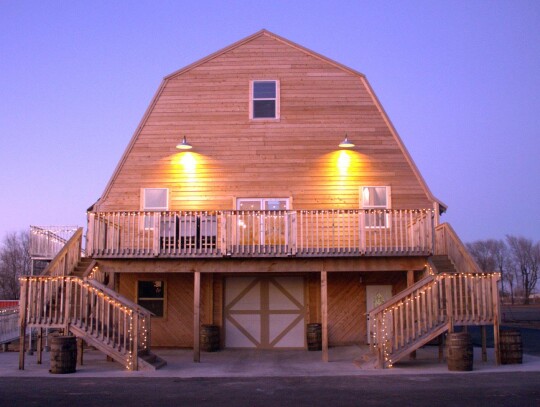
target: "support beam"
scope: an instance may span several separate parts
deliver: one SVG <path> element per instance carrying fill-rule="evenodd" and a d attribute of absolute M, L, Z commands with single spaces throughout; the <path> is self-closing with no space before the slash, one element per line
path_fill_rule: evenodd
<path fill-rule="evenodd" d="M 327 272 L 322 270 L 321 275 L 321 311 L 322 333 L 322 358 L 323 362 L 329 362 L 328 347 L 328 293 Z"/>
<path fill-rule="evenodd" d="M 408 270 L 407 273 L 407 287 L 414 285 L 415 281 L 415 274 L 414 270 Z"/>
<path fill-rule="evenodd" d="M 193 347 L 194 351 L 193 358 L 194 362 L 200 362 L 200 272 L 195 270 L 194 275 L 194 334 L 193 336 L 194 340 Z"/>
<path fill-rule="evenodd" d="M 84 365 L 83 364 L 83 358 L 84 346 L 84 342 L 82 338 L 78 338 L 77 341 L 77 364 L 80 366 Z"/>
<path fill-rule="evenodd" d="M 487 349 L 486 332 L 486 325 L 482 325 L 481 328 L 481 332 L 482 352 L 482 360 L 483 362 L 487 362 Z"/>
<path fill-rule="evenodd" d="M 42 364 L 42 360 L 43 342 L 43 333 L 44 329 L 40 327 L 39 329 L 38 327 L 37 349 L 37 364 Z"/>

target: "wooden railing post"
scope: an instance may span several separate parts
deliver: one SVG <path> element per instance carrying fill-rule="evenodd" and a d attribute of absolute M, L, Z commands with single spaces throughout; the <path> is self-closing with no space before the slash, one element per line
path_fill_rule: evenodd
<path fill-rule="evenodd" d="M 445 288 L 446 312 L 448 323 L 448 329 L 450 333 L 454 332 L 454 321 L 453 302 L 451 282 L 451 276 L 443 276 L 441 281 L 444 281 Z"/>
<path fill-rule="evenodd" d="M 86 246 L 86 250 L 87 256 L 92 256 L 94 253 L 94 233 L 95 229 L 94 226 L 95 218 L 95 214 L 91 212 L 89 212 L 87 218 L 87 227 Z"/>
<path fill-rule="evenodd" d="M 494 350 L 496 362 L 497 366 L 501 363 L 500 352 L 500 307 L 498 287 L 498 279 L 494 274 L 491 278 L 492 301 L 493 311 L 493 319 L 494 341 Z"/>
<path fill-rule="evenodd" d="M 63 285 L 64 287 L 65 293 L 64 308 L 65 306 L 64 315 L 64 334 L 67 335 L 69 334 L 69 328 L 71 317 L 72 295 L 72 285 L 70 279 L 66 278 Z"/>
<path fill-rule="evenodd" d="M 139 331 L 139 316 L 138 312 L 134 311 L 132 313 L 132 324 L 133 324 L 131 333 L 133 337 L 132 348 L 132 370 L 137 371 L 138 369 L 138 365 Z"/>
<path fill-rule="evenodd" d="M 27 278 L 22 278 L 20 281 L 21 286 L 20 290 L 21 294 L 20 296 L 19 311 L 19 326 L 20 330 L 19 333 L 19 369 L 24 371 L 25 353 L 25 344 L 26 328 L 27 306 L 28 280 Z"/>

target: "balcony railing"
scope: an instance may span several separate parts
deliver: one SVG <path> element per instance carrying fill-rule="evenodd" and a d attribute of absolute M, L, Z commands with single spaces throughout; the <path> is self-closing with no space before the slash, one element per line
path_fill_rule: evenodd
<path fill-rule="evenodd" d="M 51 259 L 55 257 L 58 252 L 60 252 L 68 240 L 77 232 L 78 228 L 77 226 L 30 226 L 30 245 L 29 249 L 31 257 L 41 259 Z"/>
<path fill-rule="evenodd" d="M 88 217 L 88 231 L 87 254 L 94 257 L 125 257 L 130 258 L 159 257 L 214 257 L 229 256 L 238 257 L 291 256 L 306 257 L 329 256 L 391 256 L 428 255 L 433 252 L 434 225 L 433 209 L 356 210 L 287 210 L 265 211 L 184 211 L 150 212 L 133 211 L 91 212 Z"/>

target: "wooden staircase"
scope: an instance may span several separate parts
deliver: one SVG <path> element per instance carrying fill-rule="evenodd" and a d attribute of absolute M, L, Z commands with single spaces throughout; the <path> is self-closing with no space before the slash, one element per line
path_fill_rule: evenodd
<path fill-rule="evenodd" d="M 155 370 L 165 366 L 166 362 L 150 351 L 151 312 L 134 303 L 89 276 L 100 275 L 93 259 L 81 257 L 82 227 L 72 237 L 44 271 L 41 276 L 21 278 L 21 287 L 19 324 L 21 349 L 24 349 L 25 332 L 27 328 L 42 328 L 62 329 L 65 335 L 71 334 L 81 339 L 131 370 Z M 20 354 L 20 369 L 24 369 L 24 350 Z M 38 354 L 42 350 L 38 346 Z"/>
<path fill-rule="evenodd" d="M 73 270 L 71 274 L 72 275 L 81 278 L 85 277 L 85 275 L 90 267 L 95 262 L 92 258 L 86 257 L 82 257 L 77 264 Z"/>
<path fill-rule="evenodd" d="M 494 325 L 496 353 L 498 355 L 498 344 L 499 306 L 497 281 L 501 277 L 496 273 L 482 273 L 448 224 L 442 224 L 436 230 L 436 253 L 428 259 L 429 271 L 427 276 L 369 313 L 370 330 L 373 334 L 371 345 L 380 368 L 390 367 L 396 362 L 447 331 L 453 332 L 454 325 Z"/>

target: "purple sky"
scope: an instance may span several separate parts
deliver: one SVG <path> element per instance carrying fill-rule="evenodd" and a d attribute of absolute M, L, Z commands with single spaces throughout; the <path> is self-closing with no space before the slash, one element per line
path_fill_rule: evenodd
<path fill-rule="evenodd" d="M 516 234 L 540 241 L 540 1 L 534 1 L 291 1 L 113 1 L 18 1 L 0 1 L 0 183 L 3 191 L 0 201 L 0 239 L 8 232 L 26 229 L 30 225 L 86 225 L 86 209 L 99 197 L 163 77 L 172 72 L 257 31 L 263 27 L 365 74 L 434 194 L 450 207 L 443 220 L 450 222 L 464 241 Z"/>

